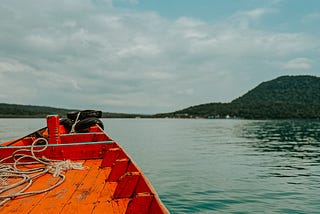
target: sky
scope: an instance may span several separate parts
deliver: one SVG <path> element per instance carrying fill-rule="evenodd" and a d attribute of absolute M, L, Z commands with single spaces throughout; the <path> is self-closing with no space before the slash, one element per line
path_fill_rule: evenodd
<path fill-rule="evenodd" d="M 145 113 L 149 114 L 174 111 L 200 104 L 215 102 L 229 102 L 247 92 L 262 82 L 284 75 L 309 75 L 320 76 L 320 1 L 316 0 L 139 0 L 66 0 L 62 1 L 50 0 L 2 0 L 0 6 L 0 103 L 9 103 L 79 109 L 96 109 L 111 112 L 136 113 Z"/>

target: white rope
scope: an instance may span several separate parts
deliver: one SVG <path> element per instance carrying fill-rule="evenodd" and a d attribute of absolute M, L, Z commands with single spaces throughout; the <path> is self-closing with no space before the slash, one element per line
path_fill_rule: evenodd
<path fill-rule="evenodd" d="M 70 133 L 75 133 L 75 128 L 76 124 L 81 120 L 78 120 L 81 113 L 81 111 L 79 111 L 77 115 L 76 119 L 73 125 L 72 126 Z"/>
<path fill-rule="evenodd" d="M 66 171 L 72 169 L 78 170 L 82 170 L 85 168 L 82 166 L 83 162 L 72 162 L 69 160 L 64 161 L 58 160 L 50 160 L 45 157 L 39 158 L 34 154 L 45 151 L 48 146 L 48 141 L 44 138 L 37 138 L 32 144 L 30 149 L 20 149 L 15 151 L 11 156 L 4 158 L 0 161 L 0 206 L 13 199 L 18 196 L 33 195 L 42 193 L 47 192 L 55 188 L 64 182 L 65 176 L 61 171 Z M 34 191 L 26 191 L 37 179 L 47 174 L 50 174 L 54 177 L 59 177 L 59 180 L 54 184 L 46 189 Z M 41 166 L 31 168 L 25 167 L 25 169 L 21 169 L 17 166 L 29 166 L 32 164 L 36 164 Z M 40 148 L 35 146 L 42 141 L 46 144 Z M 11 158 L 14 161 L 11 163 L 2 163 Z M 27 158 L 33 160 L 30 162 L 23 162 L 22 160 Z"/>

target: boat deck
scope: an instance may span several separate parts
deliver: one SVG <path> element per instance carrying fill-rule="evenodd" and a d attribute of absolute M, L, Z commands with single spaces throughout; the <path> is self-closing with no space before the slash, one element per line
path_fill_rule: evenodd
<path fill-rule="evenodd" d="M 0 213 L 28 213 L 32 214 L 47 213 L 115 213 L 119 214 L 127 212 L 128 205 L 131 199 L 126 197 L 122 198 L 120 197 L 115 200 L 114 196 L 119 182 L 114 182 L 107 180 L 111 172 L 111 167 L 100 168 L 101 160 L 86 160 L 83 165 L 86 169 L 82 170 L 70 170 L 65 173 L 66 179 L 59 187 L 45 193 L 31 196 L 18 197 L 8 202 L 1 207 L 0 208 Z M 32 191 L 46 188 L 57 182 L 57 178 L 52 177 L 49 173 L 44 176 L 39 178 L 27 191 Z M 149 197 L 149 202 L 151 205 L 151 201 Z M 144 208 L 149 209 L 146 205 Z M 149 196 L 146 193 L 145 196 Z"/>

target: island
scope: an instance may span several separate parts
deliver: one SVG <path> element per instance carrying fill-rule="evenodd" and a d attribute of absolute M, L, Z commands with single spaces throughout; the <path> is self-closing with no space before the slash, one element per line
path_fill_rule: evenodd
<path fill-rule="evenodd" d="M 298 76 L 282 76 L 266 82 L 263 82 L 242 96 L 228 103 L 211 103 L 192 106 L 185 109 L 169 113 L 154 115 L 157 117 L 169 117 L 192 118 L 207 118 L 211 119 L 216 118 L 230 118 L 253 119 L 320 119 L 320 78 L 315 76 L 305 75 L 300 75 Z"/>

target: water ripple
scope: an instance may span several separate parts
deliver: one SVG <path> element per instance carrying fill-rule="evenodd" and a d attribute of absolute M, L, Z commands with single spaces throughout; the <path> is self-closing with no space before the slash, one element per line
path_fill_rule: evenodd
<path fill-rule="evenodd" d="M 253 121 L 249 120 L 147 120 L 104 120 L 105 126 L 108 133 L 123 146 L 133 159 L 142 169 L 154 186 L 163 202 L 172 214 L 179 213 L 311 213 L 319 213 L 320 207 L 319 199 L 320 195 L 320 121 L 294 120 Z M 26 127 L 33 130 L 37 129 L 41 120 L 1 120 L 0 125 L 1 138 L 11 138 L 16 135 L 23 136 Z"/>

